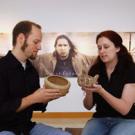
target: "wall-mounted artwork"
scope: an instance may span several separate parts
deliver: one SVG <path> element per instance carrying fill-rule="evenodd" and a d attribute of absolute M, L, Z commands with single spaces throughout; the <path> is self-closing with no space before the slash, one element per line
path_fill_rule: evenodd
<path fill-rule="evenodd" d="M 135 60 L 135 33 L 130 33 L 130 45 L 129 43 L 130 47 L 130 51 L 132 56 L 133 56 L 134 62 Z"/>
<path fill-rule="evenodd" d="M 68 77 L 76 77 L 81 74 L 83 70 L 85 70 L 86 74 L 93 63 L 97 55 L 96 38 L 96 37 L 98 33 L 96 32 L 69 32 L 63 33 L 57 32 L 52 32 L 50 33 L 43 33 L 42 48 L 39 52 L 39 54 L 35 61 L 33 62 L 39 73 L 40 77 L 43 77 L 48 76 L 53 74 Z M 131 32 L 121 32 L 119 33 L 123 39 L 123 43 L 131 53 L 135 59 L 135 33 Z M 0 33 L 0 54 L 5 56 L 6 52 L 12 48 L 11 35 L 12 34 Z"/>
<path fill-rule="evenodd" d="M 13 47 L 12 46 L 11 34 L 7 33 L 0 33 L 0 56 L 1 56 L 5 55 L 8 51 L 9 50 Z"/>

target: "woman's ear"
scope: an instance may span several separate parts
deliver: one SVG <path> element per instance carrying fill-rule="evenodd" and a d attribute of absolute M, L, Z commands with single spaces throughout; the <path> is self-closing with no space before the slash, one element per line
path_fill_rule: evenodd
<path fill-rule="evenodd" d="M 116 50 L 116 52 L 119 52 L 120 51 L 120 47 L 117 47 Z"/>

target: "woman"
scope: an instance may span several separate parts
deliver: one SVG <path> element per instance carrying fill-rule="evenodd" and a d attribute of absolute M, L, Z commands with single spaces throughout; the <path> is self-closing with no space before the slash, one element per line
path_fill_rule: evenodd
<path fill-rule="evenodd" d="M 82 135 L 135 135 L 135 79 L 135 65 L 130 54 L 128 52 L 126 48 L 122 43 L 122 39 L 119 34 L 115 32 L 110 30 L 111 31 L 104 31 L 100 33 L 99 34 L 96 39 L 97 46 L 99 55 L 96 62 L 92 67 L 89 72 L 89 75 L 94 76 L 97 74 L 99 75 L 98 83 L 93 85 L 92 87 L 82 87 L 83 91 L 85 91 L 86 94 L 83 102 L 84 102 L 85 109 L 86 108 L 90 110 L 95 104 L 96 106 L 96 111 L 94 114 L 92 119 L 88 121 L 82 133 Z"/>

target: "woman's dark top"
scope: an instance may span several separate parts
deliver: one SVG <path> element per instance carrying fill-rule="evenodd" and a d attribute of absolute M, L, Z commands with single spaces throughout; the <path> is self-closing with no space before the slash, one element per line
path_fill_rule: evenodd
<path fill-rule="evenodd" d="M 130 83 L 135 83 L 135 64 L 133 63 L 128 66 L 122 62 L 118 62 L 115 68 L 115 69 L 111 75 L 110 79 L 108 79 L 107 74 L 105 67 L 105 66 L 102 62 L 102 64 L 95 65 L 90 69 L 89 74 L 90 75 L 95 76 L 93 75 L 99 74 L 99 77 L 98 82 L 103 88 L 114 96 L 118 98 L 121 98 L 123 90 L 124 85 Z M 96 103 L 96 112 L 94 113 L 94 117 L 119 117 L 131 119 L 135 119 L 135 105 L 134 103 L 129 113 L 125 116 L 123 116 L 118 112 L 111 107 L 98 93 L 94 93 L 93 96 L 93 100 L 95 105 Z"/>

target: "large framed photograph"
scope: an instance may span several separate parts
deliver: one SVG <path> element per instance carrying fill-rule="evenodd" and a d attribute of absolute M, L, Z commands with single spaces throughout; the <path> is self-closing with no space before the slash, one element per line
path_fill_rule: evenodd
<path fill-rule="evenodd" d="M 98 32 L 49 32 L 47 33 L 43 33 L 42 43 L 41 45 L 41 49 L 38 54 L 37 58 L 33 62 L 34 65 L 39 73 L 40 77 L 45 77 L 51 75 L 58 75 L 66 77 L 76 77 L 82 74 L 83 71 L 88 72 L 93 63 L 96 58 L 97 54 L 96 39 L 97 34 L 98 36 Z M 119 32 L 123 40 L 123 43 L 131 53 L 134 59 L 135 57 L 135 33 L 133 32 Z M 12 39 L 11 34 L 5 33 L 0 33 L 0 56 L 2 56 L 6 54 L 12 47 Z"/>

